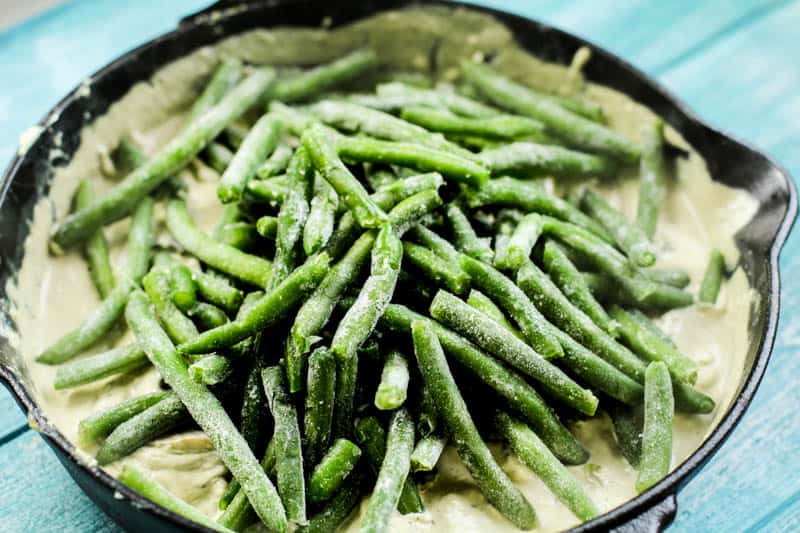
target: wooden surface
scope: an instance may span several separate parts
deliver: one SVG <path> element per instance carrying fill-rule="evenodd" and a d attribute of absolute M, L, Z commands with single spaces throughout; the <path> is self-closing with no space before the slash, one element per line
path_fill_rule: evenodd
<path fill-rule="evenodd" d="M 479 3 L 533 17 L 582 36 L 618 54 L 660 80 L 707 121 L 767 151 L 796 176 L 800 176 L 800 59 L 797 29 L 800 25 L 800 1 L 692 0 L 597 0 L 590 2 L 562 0 L 484 0 Z M 800 268 L 800 233 L 795 233 L 784 250 L 781 263 L 783 276 L 782 313 L 776 348 L 765 378 L 745 418 L 710 464 L 680 493 L 678 517 L 669 531 L 796 531 L 800 526 L 800 458 L 800 414 L 797 389 L 800 361 L 794 352 L 800 345 L 800 277 L 793 274 Z M 81 0 L 67 3 L 0 34 L 0 60 L 5 78 L 0 95 L 0 161 L 8 162 L 16 149 L 18 133 L 34 123 L 79 81 L 121 53 L 175 26 L 179 18 L 209 3 L 186 0 L 141 0 L 130 2 Z M 118 531 L 114 524 L 82 494 L 38 435 L 26 429 L 25 420 L 8 393 L 0 391 L 0 531 Z"/>

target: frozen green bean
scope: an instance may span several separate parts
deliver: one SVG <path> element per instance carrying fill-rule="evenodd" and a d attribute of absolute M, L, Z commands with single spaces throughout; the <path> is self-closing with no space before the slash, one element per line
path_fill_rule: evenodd
<path fill-rule="evenodd" d="M 392 349 L 386 356 L 383 368 L 381 375 L 381 379 L 375 394 L 374 404 L 380 410 L 393 410 L 398 408 L 405 403 L 407 395 L 407 391 L 410 378 L 408 362 L 403 354 L 396 349 Z"/>
<path fill-rule="evenodd" d="M 108 242 L 102 230 L 98 230 L 86 240 L 83 251 L 88 265 L 90 276 L 102 299 L 106 298 L 115 285 L 115 277 L 109 254 Z M 83 179 L 79 184 L 73 200 L 74 209 L 78 210 L 88 207 L 92 202 L 94 198 L 91 185 L 88 180 Z"/>
<path fill-rule="evenodd" d="M 718 249 L 714 249 L 711 253 L 708 265 L 698 293 L 698 301 L 710 304 L 715 304 L 718 296 L 725 273 L 725 260 L 723 255 Z"/>
<path fill-rule="evenodd" d="M 616 243 L 626 254 L 635 265 L 642 267 L 652 266 L 656 260 L 654 248 L 647 235 L 640 227 L 630 223 L 623 214 L 615 209 L 599 194 L 587 189 L 584 193 L 581 200 L 581 207 L 591 216 L 600 222 L 604 227 L 614 238 Z"/>
<path fill-rule="evenodd" d="M 413 321 L 411 327 L 416 358 L 426 386 L 432 389 L 436 398 L 437 409 L 451 437 L 462 460 L 488 501 L 516 526 L 522 529 L 532 529 L 536 521 L 535 511 L 527 500 L 497 464 L 477 430 L 449 368 L 435 331 L 429 321 Z M 410 437 L 413 444 L 413 429 Z"/>
<path fill-rule="evenodd" d="M 146 355 L 136 344 L 130 344 L 109 350 L 103 353 L 63 364 L 57 368 L 53 387 L 57 390 L 68 389 L 96 381 L 112 375 L 123 374 L 139 369 L 149 364 Z"/>
<path fill-rule="evenodd" d="M 470 256 L 490 264 L 495 256 L 489 244 L 489 240 L 478 237 L 468 218 L 459 206 L 454 203 L 449 203 L 445 212 L 451 228 L 456 248 L 462 252 Z"/>
<path fill-rule="evenodd" d="M 361 449 L 352 442 L 346 439 L 337 439 L 314 469 L 309 479 L 308 490 L 309 503 L 319 503 L 330 499 L 340 488 L 356 466 L 361 456 Z"/>
<path fill-rule="evenodd" d="M 672 386 L 668 370 L 664 362 L 656 361 L 649 364 L 645 373 L 645 387 L 644 420 L 642 435 L 642 449 L 639 467 L 639 475 L 636 482 L 636 489 L 640 494 L 657 483 L 668 474 L 671 462 L 672 452 L 674 405 Z"/>
<path fill-rule="evenodd" d="M 258 101 L 273 81 L 274 71 L 267 67 L 255 71 L 221 99 L 219 103 L 200 116 L 192 125 L 180 133 L 153 157 L 133 171 L 104 197 L 89 206 L 66 217 L 56 228 L 51 240 L 59 249 L 69 247 L 89 237 L 101 227 L 124 217 L 134 209 L 145 196 L 184 167 L 225 127 Z"/>

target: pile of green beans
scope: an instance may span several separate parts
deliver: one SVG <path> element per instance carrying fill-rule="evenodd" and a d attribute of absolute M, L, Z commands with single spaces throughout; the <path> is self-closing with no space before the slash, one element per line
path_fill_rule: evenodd
<path fill-rule="evenodd" d="M 418 482 L 430 480 L 446 447 L 452 445 L 488 501 L 517 528 L 535 527 L 535 509 L 494 458 L 479 427 L 489 427 L 580 521 L 592 519 L 600 510 L 565 466 L 584 464 L 591 457 L 569 426 L 574 416 L 599 417 L 609 412 L 620 453 L 640 472 L 635 488 L 644 491 L 669 473 L 673 412 L 709 413 L 715 401 L 694 388 L 698 366 L 657 326 L 657 312 L 693 304 L 686 272 L 658 269 L 658 211 L 669 177 L 661 122 L 652 125 L 641 148 L 604 124 L 602 108 L 588 99 L 544 94 L 504 77 L 488 65 L 464 62 L 461 78 L 482 101 L 443 88 L 423 89 L 397 82 L 378 85 L 373 93 L 341 94 L 380 63 L 372 50 L 358 50 L 331 63 L 281 76 L 268 66 L 247 70 L 239 59 L 222 62 L 191 109 L 184 129 L 150 158 L 126 140 L 119 145 L 133 168 L 105 197 L 93 199 L 90 181 L 81 181 L 71 211 L 57 226 L 51 239 L 57 250 L 81 252 L 102 301 L 80 325 L 39 354 L 38 363 L 57 366 L 55 389 L 71 389 L 148 372 L 159 373 L 163 388 L 111 407 L 80 422 L 81 445 L 96 446 L 100 465 L 123 461 L 121 480 L 155 502 L 213 529 L 240 531 L 258 520 L 274 531 L 335 531 L 365 497 L 362 532 L 388 532 L 392 512 L 422 513 L 426 497 Z M 137 449 L 194 423 L 207 434 L 232 477 L 216 522 L 173 495 L 124 459 Z M 199 157 L 220 175 L 216 198 L 225 208 L 212 235 L 205 232 L 179 186 L 157 188 Z M 632 221 L 590 186 L 594 179 L 613 180 L 624 168 L 640 168 L 642 184 L 636 220 Z M 115 273 L 103 227 L 130 215 L 127 264 Z M 726 275 L 724 256 L 715 249 L 698 299 L 714 305 Z M 573 179 L 564 199 L 530 178 L 544 174 Z M 119 341 L 126 325 L 135 340 Z"/>

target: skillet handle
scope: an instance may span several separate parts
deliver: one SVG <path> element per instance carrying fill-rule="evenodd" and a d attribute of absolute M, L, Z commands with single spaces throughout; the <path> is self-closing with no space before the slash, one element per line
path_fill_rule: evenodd
<path fill-rule="evenodd" d="M 673 522 L 677 509 L 676 493 L 670 493 L 665 496 L 657 503 L 640 514 L 613 529 L 614 533 L 661 533 Z"/>

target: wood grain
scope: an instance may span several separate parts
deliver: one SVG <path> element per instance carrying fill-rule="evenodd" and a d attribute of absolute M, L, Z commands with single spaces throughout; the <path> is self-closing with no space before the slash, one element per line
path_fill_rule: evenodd
<path fill-rule="evenodd" d="M 478 3 L 534 17 L 580 35 L 616 53 L 655 76 L 712 124 L 755 143 L 779 160 L 796 176 L 800 176 L 800 69 L 796 29 L 800 26 L 800 1 L 769 0 L 745 2 L 713 1 L 600 0 L 591 3 L 554 0 L 483 0 Z M 794 234 L 783 253 L 783 309 L 776 348 L 769 369 L 750 410 L 723 449 L 680 494 L 678 516 L 670 531 L 796 531 L 800 518 L 800 480 L 797 453 L 800 443 L 800 412 L 797 408 L 797 378 L 800 374 L 800 288 L 800 236 Z M 23 83 L 7 83 L 0 93 L 0 115 L 5 121 L 0 133 L 0 160 L 9 160 L 17 146 L 17 134 L 33 123 L 67 91 L 88 74 L 131 47 L 173 27 L 177 19 L 208 2 L 148 0 L 125 2 L 79 0 L 60 7 L 0 35 L 0 60 L 7 80 L 27 80 Z M 24 426 L 25 420 L 6 392 L 0 390 L 0 443 L 0 479 L 0 523 L 4 531 L 116 531 L 115 527 L 76 487 L 39 436 L 29 430 L 11 439 L 9 434 Z"/>

